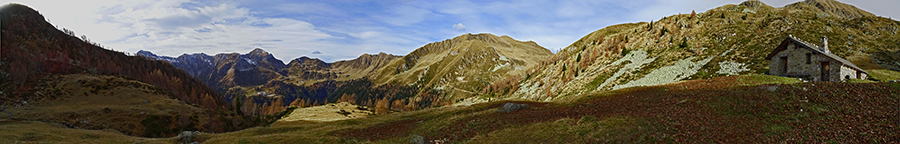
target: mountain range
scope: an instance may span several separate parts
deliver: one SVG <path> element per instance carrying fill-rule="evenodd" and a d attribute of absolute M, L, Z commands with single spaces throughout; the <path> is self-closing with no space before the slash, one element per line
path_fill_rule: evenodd
<path fill-rule="evenodd" d="M 768 65 L 764 57 L 777 42 L 790 35 L 816 43 L 824 35 L 832 40 L 830 46 L 836 55 L 847 58 L 865 69 L 880 71 L 900 70 L 896 36 L 896 21 L 876 16 L 851 5 L 829 0 L 808 0 L 776 8 L 757 1 L 747 1 L 737 5 L 727 5 L 700 13 L 673 15 L 655 21 L 614 25 L 591 33 L 555 54 L 532 42 L 517 41 L 507 36 L 498 37 L 490 34 L 468 34 L 423 46 L 404 56 L 381 54 L 376 64 L 359 67 L 347 67 L 344 63 L 355 63 L 369 54 L 353 60 L 330 63 L 304 57 L 293 60 L 286 66 L 270 57 L 253 57 L 267 55 L 259 48 L 245 55 L 235 54 L 224 63 L 219 58 L 226 54 L 218 54 L 214 60 L 215 66 L 194 66 L 210 63 L 201 58 L 188 60 L 190 64 L 178 61 L 193 55 L 183 55 L 178 58 L 159 57 L 143 50 L 138 54 L 172 63 L 176 66 L 192 73 L 199 72 L 198 78 L 220 91 L 227 91 L 228 95 L 253 94 L 274 94 L 289 97 L 280 105 L 287 106 L 294 104 L 310 105 L 335 102 L 342 100 L 372 106 L 384 96 L 354 96 L 352 92 L 335 92 L 345 87 L 356 87 L 360 80 L 372 82 L 367 87 L 388 85 L 394 89 L 409 89 L 416 92 L 404 92 L 403 96 L 391 96 L 386 103 L 413 104 L 423 107 L 450 104 L 462 101 L 482 101 L 494 99 L 524 99 L 546 101 L 569 96 L 640 86 L 656 85 L 688 80 L 740 74 L 765 73 Z M 206 67 L 214 67 L 210 74 L 204 73 Z M 410 110 L 415 108 L 395 108 L 387 105 L 394 110 Z M 406 97 L 415 97 L 413 102 Z"/>
<path fill-rule="evenodd" d="M 822 46 L 822 37 L 827 37 L 830 50 L 833 54 L 844 58 L 878 76 L 872 79 L 886 81 L 884 74 L 900 71 L 900 37 L 897 33 L 900 22 L 887 18 L 879 17 L 850 5 L 831 0 L 807 0 L 776 8 L 757 1 L 746 1 L 737 5 L 729 4 L 700 13 L 682 14 L 669 16 L 650 22 L 629 23 L 610 26 L 590 33 L 554 55 L 547 61 L 537 66 L 524 75 L 509 77 L 501 82 L 494 82 L 492 91 L 484 91 L 480 99 L 499 98 L 518 98 L 543 101 L 632 87 L 657 85 L 677 82 L 684 80 L 693 80 L 732 75 L 768 73 L 768 62 L 765 58 L 781 41 L 790 36 Z"/>
<path fill-rule="evenodd" d="M 206 83 L 207 85 L 224 93 L 229 101 L 238 100 L 247 112 L 257 114 L 265 114 L 279 112 L 284 108 L 290 106 L 304 106 L 344 101 L 374 106 L 380 101 L 387 103 L 384 109 L 401 110 L 413 110 L 419 107 L 427 107 L 451 104 L 455 101 L 471 97 L 495 80 L 511 75 L 521 74 L 526 69 L 553 53 L 533 42 L 521 42 L 506 36 L 499 37 L 491 34 L 466 34 L 455 38 L 426 45 L 404 56 L 398 56 L 382 53 L 373 55 L 364 54 L 356 59 L 327 63 L 318 59 L 303 57 L 292 60 L 286 65 L 259 47 L 246 54 L 231 53 L 212 56 L 204 54 L 185 54 L 176 58 L 156 55 L 148 51 L 138 51 L 137 55 L 156 60 L 168 62 Z M 380 87 L 384 90 L 397 89 L 406 89 L 401 92 L 379 92 L 387 95 L 367 93 L 358 90 L 348 91 L 343 89 L 361 86 L 366 87 Z"/>

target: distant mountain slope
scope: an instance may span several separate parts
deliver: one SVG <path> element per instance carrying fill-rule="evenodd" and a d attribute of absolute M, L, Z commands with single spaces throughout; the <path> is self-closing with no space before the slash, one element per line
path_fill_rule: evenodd
<path fill-rule="evenodd" d="M 264 84 L 270 80 L 284 76 L 278 72 L 286 67 L 282 61 L 277 59 L 272 55 L 265 51 L 257 48 L 246 54 L 239 54 L 235 53 L 225 54 L 218 54 L 214 56 L 210 56 L 202 53 L 196 54 L 185 54 L 175 58 L 164 56 L 158 56 L 148 51 L 140 51 L 135 54 L 149 58 L 168 62 L 181 69 L 188 72 L 194 77 L 199 79 L 215 89 L 224 89 L 236 86 L 254 86 Z"/>
<path fill-rule="evenodd" d="M 185 54 L 176 58 L 164 56 L 159 56 L 148 51 L 141 50 L 136 54 L 147 58 L 167 62 L 190 73 L 194 77 L 201 80 L 211 87 L 223 92 L 227 101 L 238 105 L 244 114 L 259 115 L 282 112 L 289 105 L 304 106 L 328 103 L 327 98 L 334 90 L 343 85 L 335 82 L 359 79 L 364 79 L 371 74 L 374 70 L 399 57 L 393 55 L 382 53 L 375 55 L 364 54 L 356 59 L 327 63 L 318 59 L 303 57 L 292 60 L 286 65 L 264 50 L 258 48 L 246 54 L 231 53 L 227 54 L 218 54 L 211 56 L 202 53 L 196 54 Z"/>
<path fill-rule="evenodd" d="M 203 117 L 204 121 L 192 126 L 186 126 L 181 129 L 169 129 L 168 125 L 155 125 L 162 130 L 150 132 L 128 132 L 132 134 L 155 137 L 171 136 L 187 129 L 211 132 L 222 132 L 235 130 L 257 125 L 263 122 L 258 119 L 252 120 L 236 115 L 231 111 L 233 107 L 226 100 L 200 81 L 192 79 L 189 74 L 165 62 L 150 60 L 134 56 L 128 56 L 123 53 L 105 49 L 90 41 L 84 36 L 79 40 L 72 31 L 61 31 L 46 21 L 44 17 L 35 10 L 21 4 L 8 4 L 0 7 L 2 43 L 0 43 L 0 90 L 0 102 L 4 107 L 27 108 L 48 102 L 60 101 L 56 97 L 73 97 L 78 98 L 92 96 L 106 97 L 122 93 L 81 94 L 68 92 L 52 93 L 48 88 L 63 82 L 74 82 L 66 75 L 77 74 L 86 74 L 118 77 L 114 79 L 132 79 L 152 85 L 154 87 L 145 89 L 161 89 L 162 93 L 152 93 L 156 96 L 167 96 L 162 98 L 169 102 L 178 102 L 183 104 L 171 104 L 169 105 L 191 106 L 204 111 L 197 113 L 183 113 L 183 111 L 172 111 L 166 115 L 179 115 L 194 119 L 185 119 L 181 122 L 196 123 L 199 117 Z M 128 121 L 133 124 L 142 122 L 172 124 L 176 121 L 170 117 L 161 119 L 160 115 L 148 114 L 146 115 L 129 115 L 139 121 Z M 125 129 L 151 126 L 116 125 L 101 127 L 95 125 L 87 128 L 98 129 L 104 128 Z M 93 119 L 103 114 L 89 113 L 84 115 L 68 115 L 68 119 Z M 122 89 L 135 90 L 126 85 L 105 85 L 100 89 Z M 41 117 L 22 116 L 15 119 L 37 120 Z M 88 89 L 86 85 L 66 84 L 77 89 Z M 63 74 L 60 80 L 52 79 Z"/>
<path fill-rule="evenodd" d="M 877 17 L 856 7 L 831 0 L 809 0 L 788 5 L 782 8 L 775 8 L 758 1 L 749 1 L 736 5 L 725 5 L 702 13 L 674 15 L 650 22 L 630 23 L 611 26 L 593 32 L 572 44 L 524 75 L 511 77 L 499 83 L 494 83 L 489 90 L 480 95 L 504 94 L 508 97 L 522 98 L 534 100 L 548 100 L 596 91 L 603 91 L 630 87 L 655 85 L 693 79 L 700 79 L 728 75 L 753 73 L 762 74 L 768 71 L 768 62 L 764 57 L 789 35 L 814 44 L 821 45 L 821 37 L 827 35 L 831 52 L 836 55 L 847 59 L 864 69 L 874 70 L 881 69 L 900 70 L 900 37 L 897 33 L 900 22 L 881 17 Z"/>
<path fill-rule="evenodd" d="M 334 80 L 343 81 L 362 78 L 372 75 L 373 72 L 379 68 L 400 57 L 399 56 L 383 53 L 373 55 L 364 54 L 355 59 L 339 61 L 332 63 L 327 63 L 318 59 L 312 59 L 307 57 L 303 57 L 292 60 L 282 72 L 288 76 L 282 80 L 296 84 L 303 85 L 308 85 L 328 80 Z"/>
<path fill-rule="evenodd" d="M 395 83 L 409 85 L 416 85 L 425 89 L 421 90 L 435 90 L 453 96 L 452 100 L 467 98 L 472 96 L 486 86 L 497 80 L 510 76 L 523 73 L 528 68 L 537 64 L 541 60 L 548 58 L 553 53 L 531 41 L 526 42 L 518 41 L 507 36 L 500 37 L 490 34 L 466 34 L 447 40 L 428 44 L 395 61 L 379 69 L 376 74 L 372 77 L 378 84 Z"/>
<path fill-rule="evenodd" d="M 176 58 L 158 56 L 146 51 L 137 52 L 145 57 L 169 62 L 191 73 L 213 87 L 225 92 L 227 98 L 238 103 L 246 113 L 259 114 L 278 112 L 289 105 L 302 106 L 315 105 L 343 101 L 375 107 L 379 102 L 384 113 L 386 109 L 399 110 L 410 110 L 426 107 L 450 104 L 454 101 L 470 97 L 492 82 L 512 75 L 521 74 L 528 68 L 551 55 L 550 51 L 532 42 L 517 41 L 507 36 L 500 37 L 489 34 L 466 34 L 455 38 L 426 45 L 405 56 L 398 56 L 382 53 L 372 55 L 364 54 L 356 59 L 327 63 L 318 59 L 303 57 L 292 60 L 284 67 L 274 66 L 281 62 L 274 58 L 267 60 L 269 66 L 253 65 L 261 62 L 251 55 L 255 53 L 265 53 L 259 48 L 247 55 L 231 54 L 219 54 L 210 60 L 203 54 L 184 55 Z M 240 82 L 241 78 L 252 83 Z M 245 56 L 249 60 L 239 61 Z M 195 55 L 201 58 L 187 58 Z"/>

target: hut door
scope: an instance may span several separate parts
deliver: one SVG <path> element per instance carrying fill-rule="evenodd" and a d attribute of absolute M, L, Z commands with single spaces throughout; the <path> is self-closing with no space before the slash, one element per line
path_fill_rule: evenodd
<path fill-rule="evenodd" d="M 829 69 L 830 62 L 821 62 L 821 81 L 829 81 L 830 73 L 830 67 Z"/>
<path fill-rule="evenodd" d="M 787 57 L 780 57 L 781 60 L 783 64 L 782 63 L 783 69 L 782 68 L 783 72 L 782 74 L 786 76 L 788 72 L 788 66 Z"/>

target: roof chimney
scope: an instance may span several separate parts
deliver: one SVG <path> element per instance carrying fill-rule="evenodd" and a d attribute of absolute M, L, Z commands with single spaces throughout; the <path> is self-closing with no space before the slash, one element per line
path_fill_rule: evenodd
<path fill-rule="evenodd" d="M 822 41 L 822 51 L 827 52 L 825 53 L 830 53 L 830 51 L 828 47 L 828 40 L 826 36 L 823 36 L 821 37 Z"/>

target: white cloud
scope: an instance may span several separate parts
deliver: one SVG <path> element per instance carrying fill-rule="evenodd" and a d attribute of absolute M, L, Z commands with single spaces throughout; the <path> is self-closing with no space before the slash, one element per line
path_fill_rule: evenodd
<path fill-rule="evenodd" d="M 349 33 L 349 35 L 362 39 L 370 39 L 375 38 L 380 36 L 382 35 L 378 32 L 374 31 L 364 31 L 366 32 L 358 33 Z"/>
<path fill-rule="evenodd" d="M 142 49 L 169 56 L 202 52 L 209 54 L 228 52 L 246 53 L 254 48 L 259 47 L 271 52 L 278 58 L 286 61 L 318 51 L 323 54 L 314 55 L 326 61 L 352 59 L 363 53 L 373 53 L 384 52 L 402 55 L 426 44 L 451 38 L 467 32 L 507 35 L 520 40 L 532 40 L 549 49 L 557 49 L 567 46 L 583 36 L 598 29 L 615 24 L 653 20 L 679 13 L 701 12 L 726 4 L 738 4 L 744 0 L 689 0 L 681 1 L 659 0 L 580 0 L 560 1 L 542 0 L 518 1 L 476 1 L 472 0 L 422 1 L 312 1 L 297 2 L 276 0 L 261 2 L 253 0 L 219 1 L 164 0 L 160 1 L 116 0 L 86 0 L 70 1 L 48 0 L 30 0 L 23 3 L 38 10 L 55 25 L 73 30 L 79 35 L 87 35 L 91 40 L 118 51 L 133 52 Z M 881 16 L 899 17 L 892 6 L 900 1 L 858 1 L 848 2 Z M 775 8 L 798 0 L 762 0 Z"/>
<path fill-rule="evenodd" d="M 461 23 L 459 23 L 452 26 L 452 27 L 458 31 L 465 31 L 466 29 L 466 27 Z"/>

